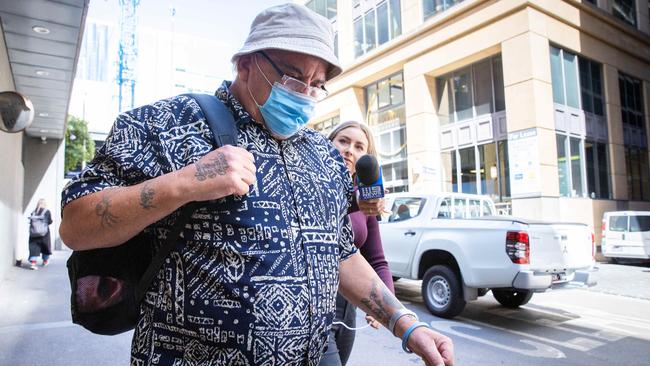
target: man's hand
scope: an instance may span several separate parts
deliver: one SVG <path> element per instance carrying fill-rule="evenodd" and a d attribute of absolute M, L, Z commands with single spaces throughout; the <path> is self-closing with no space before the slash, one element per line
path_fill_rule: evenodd
<path fill-rule="evenodd" d="M 358 199 L 359 211 L 363 212 L 367 216 L 376 216 L 381 214 L 384 210 L 384 206 L 385 202 L 383 198 L 376 198 L 378 199 L 364 200 Z"/>
<path fill-rule="evenodd" d="M 217 199 L 231 195 L 243 195 L 249 192 L 250 185 L 254 184 L 256 168 L 254 162 L 254 156 L 243 148 L 227 145 L 210 152 L 195 163 L 183 168 L 179 173 L 183 181 L 182 185 L 189 195 L 188 201 L 203 201 Z"/>
<path fill-rule="evenodd" d="M 454 365 L 454 349 L 451 339 L 429 328 L 423 327 L 419 327 L 412 332 L 408 340 L 408 348 L 423 359 L 427 366 L 450 366 Z"/>

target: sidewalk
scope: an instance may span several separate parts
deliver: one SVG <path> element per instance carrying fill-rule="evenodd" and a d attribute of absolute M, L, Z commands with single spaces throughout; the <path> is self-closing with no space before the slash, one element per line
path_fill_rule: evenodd
<path fill-rule="evenodd" d="M 49 266 L 31 270 L 23 262 L 23 267 L 11 267 L 0 282 L 0 365 L 25 366 L 45 365 L 52 366 L 103 366 L 128 365 L 132 332 L 112 337 L 95 335 L 76 325 L 72 324 L 69 311 L 70 290 L 65 262 L 71 251 L 55 251 Z"/>

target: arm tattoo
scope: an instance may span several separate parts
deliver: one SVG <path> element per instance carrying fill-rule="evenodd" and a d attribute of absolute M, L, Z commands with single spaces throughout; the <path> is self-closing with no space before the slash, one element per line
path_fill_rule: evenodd
<path fill-rule="evenodd" d="M 373 317 L 385 325 L 387 325 L 391 317 L 392 312 L 396 309 L 403 307 L 390 291 L 384 286 L 379 287 L 374 280 L 368 298 L 363 298 L 361 301 L 368 309 Z M 377 291 L 381 291 L 381 296 Z"/>
<path fill-rule="evenodd" d="M 96 214 L 100 217 L 102 227 L 106 227 L 110 228 L 118 222 L 118 217 L 109 212 L 111 202 L 112 192 L 105 192 L 102 196 L 101 202 L 96 205 L 95 210 Z"/>
<path fill-rule="evenodd" d="M 150 182 L 146 182 L 143 186 L 140 193 L 140 205 L 144 210 L 156 207 L 153 204 L 153 200 L 155 193 L 155 192 L 153 188 L 151 188 L 151 184 Z"/>
<path fill-rule="evenodd" d="M 198 181 L 203 181 L 209 178 L 211 179 L 216 177 L 217 175 L 221 176 L 225 175 L 227 170 L 229 166 L 227 162 L 223 153 L 219 152 L 216 157 L 211 158 L 208 162 L 196 162 L 195 164 L 197 171 L 195 175 Z"/>

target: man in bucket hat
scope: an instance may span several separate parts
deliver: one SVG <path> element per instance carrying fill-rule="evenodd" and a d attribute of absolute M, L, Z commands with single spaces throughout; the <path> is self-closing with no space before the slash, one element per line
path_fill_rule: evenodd
<path fill-rule="evenodd" d="M 334 312 L 337 289 L 401 338 L 405 351 L 418 353 L 428 365 L 453 365 L 452 341 L 418 320 L 399 303 L 355 249 L 347 212 L 353 199 L 351 180 L 338 151 L 321 135 L 305 127 L 317 102 L 328 95 L 324 84 L 342 71 L 333 50 L 333 33 L 328 21 L 301 5 L 287 4 L 266 9 L 256 17 L 243 48 L 232 57 L 238 74 L 232 83 L 225 81 L 215 94 L 232 112 L 237 126 L 237 145 L 214 148 L 212 133 L 198 104 L 189 96 L 178 96 L 120 114 L 101 150 L 81 174 L 64 189 L 62 204 L 64 208 L 60 234 L 66 245 L 78 250 L 117 246 L 145 229 L 163 240 L 173 224 L 172 213 L 188 202 L 199 201 L 203 205 L 192 216 L 177 244 L 153 281 L 142 303 L 132 345 L 131 365 L 317 365 L 324 349 Z M 377 212 L 377 202 L 362 204 L 364 212 Z"/>

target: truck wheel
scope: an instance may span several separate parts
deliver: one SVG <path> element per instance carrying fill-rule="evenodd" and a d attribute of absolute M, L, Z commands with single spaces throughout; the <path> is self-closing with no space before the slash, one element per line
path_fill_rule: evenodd
<path fill-rule="evenodd" d="M 465 306 L 466 302 L 463 297 L 461 283 L 458 275 L 450 268 L 444 265 L 437 265 L 432 267 L 425 273 L 422 284 L 422 296 L 427 307 L 432 314 L 439 317 L 450 319 L 461 313 Z"/>
<path fill-rule="evenodd" d="M 509 308 L 516 308 L 529 302 L 530 299 L 532 298 L 533 292 L 528 290 L 492 290 L 493 295 L 498 302 L 503 306 Z"/>

